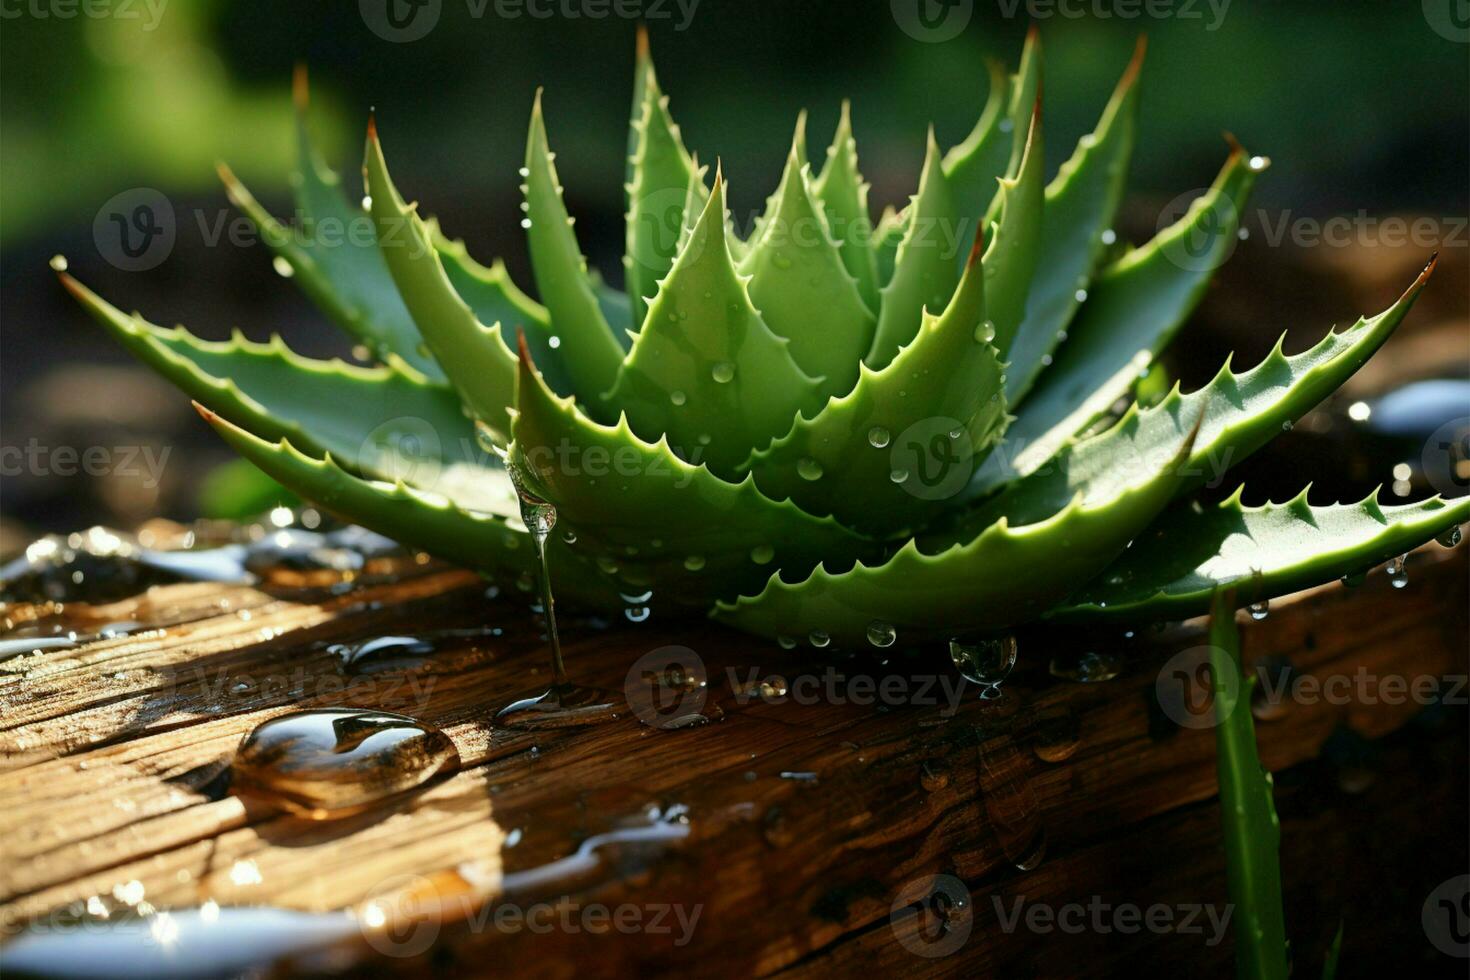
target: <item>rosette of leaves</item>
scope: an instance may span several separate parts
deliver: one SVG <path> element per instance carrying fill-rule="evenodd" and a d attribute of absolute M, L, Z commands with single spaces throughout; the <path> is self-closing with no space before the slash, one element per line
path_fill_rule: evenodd
<path fill-rule="evenodd" d="M 64 274 L 63 282 L 121 343 L 183 388 L 229 444 L 285 486 L 348 519 L 529 590 L 536 560 L 497 447 L 508 451 L 561 517 L 548 556 L 560 598 L 595 610 L 651 603 L 700 612 L 761 635 L 875 643 L 996 631 L 1042 618 L 1151 620 L 1202 614 L 1225 585 L 1244 605 L 1358 572 L 1442 533 L 1470 516 L 1469 501 L 1317 504 L 1303 492 L 1284 504 L 1202 503 L 1196 492 L 1308 412 L 1367 360 L 1405 318 L 1434 263 L 1391 306 L 1288 357 L 1280 345 L 1248 371 L 1226 362 L 1203 389 L 1134 403 L 1135 388 L 1186 319 L 1235 241 L 1245 200 L 1266 162 L 1232 143 L 1218 177 L 1182 216 L 1139 247 L 1125 247 L 1112 230 L 1134 146 L 1142 43 L 1090 132 L 1048 182 L 1043 176 L 1040 45 L 1033 33 L 1013 75 L 991 65 L 989 94 L 972 133 L 945 153 L 930 133 L 914 197 L 872 221 L 846 104 L 822 165 L 810 164 L 801 121 L 766 211 L 742 234 L 728 214 L 726 180 L 688 152 L 643 42 L 639 45 L 626 166 L 626 292 L 589 271 L 562 195 L 539 93 L 532 108 L 520 187 L 536 300 L 512 283 L 503 264 L 482 266 L 394 187 L 375 126 L 368 126 L 364 195 L 349 192 L 315 152 L 307 133 L 305 77 L 296 84 L 301 143 L 293 223 L 280 223 L 223 167 L 226 189 L 312 300 L 373 356 L 372 367 L 299 357 L 280 340 L 210 342 L 124 314 Z"/>

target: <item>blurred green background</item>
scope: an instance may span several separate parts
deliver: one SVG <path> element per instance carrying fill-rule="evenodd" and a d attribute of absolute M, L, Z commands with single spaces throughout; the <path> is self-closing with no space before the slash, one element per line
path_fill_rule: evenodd
<path fill-rule="evenodd" d="M 5 0 L 0 28 L 0 436 L 5 446 L 148 442 L 174 448 L 160 485 L 43 473 L 7 474 L 1 504 L 12 534 L 163 513 L 189 517 L 201 473 L 229 455 L 202 430 L 181 396 L 137 368 L 65 299 L 45 263 L 64 252 L 74 273 L 122 307 L 217 338 L 236 325 L 255 338 L 277 330 L 305 354 L 345 353 L 349 346 L 294 289 L 274 276 L 266 249 L 209 242 L 208 227 L 231 213 L 215 178 L 214 161 L 225 160 L 277 213 L 290 213 L 286 180 L 293 154 L 290 79 L 294 63 L 310 65 L 315 125 L 335 165 L 355 175 L 366 114 L 373 106 L 397 181 L 483 261 L 503 254 L 522 287 L 531 286 L 518 224 L 517 170 L 533 92 L 544 84 L 550 134 L 584 249 L 613 281 L 620 279 L 622 180 L 635 22 L 586 0 L 545 2 L 547 17 L 475 0 L 440 0 L 437 24 L 421 39 L 395 44 L 374 33 L 364 12 L 382 0 L 303 3 L 299 0 L 135 0 L 90 18 L 64 0 Z M 1141 32 L 1150 36 L 1127 228 L 1136 239 L 1149 235 L 1163 202 L 1209 183 L 1225 154 L 1224 129 L 1275 163 L 1256 190 L 1255 204 L 1272 216 L 1429 215 L 1451 230 L 1470 205 L 1470 47 L 1455 35 L 1455 0 L 1425 3 L 1176 0 L 1168 17 L 1119 16 L 1143 5 L 1089 0 L 1086 4 L 1032 6 L 1044 41 L 1048 168 L 1053 170 L 1094 122 Z M 851 97 L 860 155 L 875 210 L 911 194 L 930 122 L 946 147 L 967 134 L 985 98 L 985 56 L 1015 63 L 1029 20 L 1025 3 L 956 3 L 969 22 L 955 39 L 929 44 L 901 28 L 903 0 L 858 5 L 830 0 L 702 1 L 692 8 L 645 0 L 656 63 L 689 147 L 724 164 L 737 216 L 759 209 L 775 184 L 798 109 L 809 108 L 812 147 L 826 146 L 841 98 Z M 1303 260 L 1254 236 L 1237 250 L 1233 283 L 1256 301 L 1208 301 L 1201 316 L 1230 319 L 1241 329 L 1197 342 L 1209 355 L 1235 345 L 1259 356 L 1284 326 L 1301 326 L 1308 342 L 1333 323 L 1386 306 L 1397 290 L 1377 287 L 1376 260 L 1348 263 L 1341 290 L 1286 274 Z M 146 273 L 124 273 L 100 257 L 91 232 L 99 207 L 113 194 L 136 186 L 160 189 L 175 207 L 179 238 L 167 261 Z M 1449 290 L 1465 283 L 1464 226 L 1446 247 Z M 1305 324 L 1275 311 L 1284 297 L 1315 316 Z M 1464 294 L 1443 300 L 1440 315 L 1461 316 Z M 1427 247 L 1391 266 L 1422 264 Z"/>

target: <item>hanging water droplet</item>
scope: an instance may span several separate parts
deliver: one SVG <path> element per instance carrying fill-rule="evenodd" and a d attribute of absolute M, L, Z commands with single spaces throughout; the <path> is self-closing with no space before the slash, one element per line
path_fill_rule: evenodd
<path fill-rule="evenodd" d="M 994 321 L 986 319 L 976 328 L 975 335 L 975 339 L 980 342 L 990 343 L 994 340 L 996 333 L 996 327 Z"/>
<path fill-rule="evenodd" d="M 778 635 L 777 640 L 778 645 L 784 649 L 789 650 L 794 649 L 797 645 L 797 641 L 791 637 L 783 635 Z"/>
<path fill-rule="evenodd" d="M 687 397 L 683 391 L 679 390 L 675 390 L 670 393 L 670 400 L 673 405 L 678 406 L 684 405 L 687 401 Z"/>
<path fill-rule="evenodd" d="M 830 636 L 827 632 L 820 630 L 812 630 L 807 637 L 812 646 L 819 648 L 826 648 L 830 643 Z"/>
<path fill-rule="evenodd" d="M 1077 289 L 1074 294 L 1074 299 L 1079 303 L 1085 302 L 1088 297 L 1088 293 L 1086 289 Z"/>
<path fill-rule="evenodd" d="M 809 481 L 819 480 L 823 475 L 824 471 L 822 465 L 812 457 L 803 457 L 797 464 L 798 475 L 803 479 Z"/>
<path fill-rule="evenodd" d="M 760 565 L 766 564 L 773 560 L 774 556 L 774 549 L 771 545 L 757 545 L 751 550 L 750 555 L 753 562 Z"/>
<path fill-rule="evenodd" d="M 1007 636 L 999 639 L 987 639 L 970 642 L 952 639 L 949 644 L 950 655 L 955 666 L 966 679 L 980 686 L 980 698 L 989 700 L 1000 697 L 1000 686 L 1014 666 L 1017 655 L 1017 644 L 1014 637 Z"/>
<path fill-rule="evenodd" d="M 1251 604 L 1247 607 L 1252 620 L 1260 621 L 1265 620 L 1269 614 L 1269 599 L 1265 599 Z"/>
<path fill-rule="evenodd" d="M 1401 555 L 1391 561 L 1386 569 L 1392 587 L 1396 589 L 1403 589 L 1408 583 L 1408 574 L 1405 565 L 1406 556 Z"/>
<path fill-rule="evenodd" d="M 49 261 L 50 268 L 54 271 L 63 272 L 68 269 L 68 261 L 64 255 L 58 254 L 52 257 Z"/>
<path fill-rule="evenodd" d="M 893 645 L 896 640 L 896 629 L 890 624 L 880 620 L 874 620 L 867 626 L 867 639 L 874 647 L 885 648 Z"/>
<path fill-rule="evenodd" d="M 890 472 L 890 480 L 896 484 L 902 484 L 908 480 L 909 472 L 905 469 L 895 469 Z"/>
<path fill-rule="evenodd" d="M 869 430 L 868 437 L 868 441 L 871 447 L 879 449 L 886 448 L 889 444 L 891 440 L 891 434 L 887 429 L 881 426 L 874 426 Z"/>
<path fill-rule="evenodd" d="M 263 722 L 244 739 L 232 765 L 232 787 L 317 820 L 355 814 L 395 795 L 419 787 L 438 774 L 458 768 L 459 756 L 453 743 L 442 731 L 405 716 L 385 712 L 321 709 L 293 713 Z"/>
<path fill-rule="evenodd" d="M 562 536 L 562 540 L 568 545 L 575 544 L 578 539 L 574 531 L 570 530 L 566 530 Z"/>
<path fill-rule="evenodd" d="M 282 256 L 277 256 L 273 258 L 272 264 L 274 271 L 280 276 L 284 278 L 291 278 L 294 274 L 294 268 L 288 260 Z"/>
<path fill-rule="evenodd" d="M 1281 423 L 1281 431 L 1290 431 L 1293 427 L 1293 423 L 1289 420 L 1286 420 Z"/>
<path fill-rule="evenodd" d="M 711 375 L 714 381 L 722 384 L 730 382 L 735 377 L 735 368 L 732 363 L 725 361 L 720 361 L 713 365 L 711 369 Z"/>
<path fill-rule="evenodd" d="M 1117 233 L 1112 229 L 1105 229 L 1100 236 L 1100 241 L 1105 245 L 1113 245 L 1117 240 Z"/>
<path fill-rule="evenodd" d="M 685 568 L 690 571 L 700 571 L 705 565 L 706 561 L 704 557 L 699 555 L 689 555 L 683 562 Z"/>
<path fill-rule="evenodd" d="M 364 211 L 371 211 L 373 204 L 373 200 L 371 195 L 364 195 L 361 200 L 361 206 Z"/>
<path fill-rule="evenodd" d="M 1462 537 L 1462 533 L 1459 526 L 1454 526 L 1436 536 L 1436 541 L 1445 548 L 1452 548 L 1460 544 Z"/>

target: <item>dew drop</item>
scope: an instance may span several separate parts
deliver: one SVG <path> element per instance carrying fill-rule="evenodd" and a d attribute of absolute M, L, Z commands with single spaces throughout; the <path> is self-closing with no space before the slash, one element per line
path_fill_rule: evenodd
<path fill-rule="evenodd" d="M 1391 561 L 1386 569 L 1392 588 L 1401 589 L 1408 585 L 1408 574 L 1405 565 L 1405 556 L 1401 555 Z"/>
<path fill-rule="evenodd" d="M 1462 532 L 1459 526 L 1454 526 L 1436 536 L 1436 541 L 1445 548 L 1452 548 L 1460 544 L 1462 540 Z"/>
<path fill-rule="evenodd" d="M 684 405 L 687 401 L 687 397 L 683 391 L 679 390 L 675 390 L 670 393 L 670 400 L 673 405 L 678 406 Z"/>
<path fill-rule="evenodd" d="M 798 475 L 803 479 L 809 481 L 819 480 L 823 475 L 824 471 L 822 465 L 811 457 L 803 457 L 797 464 Z"/>
<path fill-rule="evenodd" d="M 574 531 L 568 530 L 562 534 L 562 539 L 567 545 L 575 544 L 578 539 Z"/>
<path fill-rule="evenodd" d="M 988 639 L 971 642 L 952 639 L 949 644 L 950 655 L 955 666 L 966 679 L 980 686 L 980 698 L 988 700 L 999 698 L 1000 686 L 1014 666 L 1017 655 L 1017 644 L 1014 637 L 1007 636 L 999 639 Z"/>
<path fill-rule="evenodd" d="M 871 447 L 879 449 L 886 448 L 889 444 L 891 440 L 891 434 L 887 429 L 881 426 L 874 426 L 869 430 L 868 437 L 868 441 Z"/>
<path fill-rule="evenodd" d="M 777 642 L 780 647 L 787 650 L 795 649 L 797 642 L 793 637 L 782 635 L 777 636 Z"/>
<path fill-rule="evenodd" d="M 771 545 L 757 545 L 751 550 L 750 555 L 752 561 L 759 565 L 765 565 L 774 559 L 774 549 Z"/>
<path fill-rule="evenodd" d="M 819 648 L 826 648 L 830 643 L 830 636 L 827 632 L 820 630 L 812 630 L 807 637 L 812 646 Z"/>
<path fill-rule="evenodd" d="M 1085 302 L 1088 297 L 1088 292 L 1084 289 L 1077 289 L 1074 294 L 1074 299 L 1079 303 Z"/>
<path fill-rule="evenodd" d="M 730 382 L 735 377 L 735 369 L 734 365 L 726 361 L 720 361 L 713 365 L 711 369 L 711 376 L 715 382 L 722 384 Z"/>
<path fill-rule="evenodd" d="M 322 709 L 297 712 L 266 721 L 251 732 L 241 744 L 232 766 L 232 788 L 274 803 L 294 813 L 318 820 L 356 814 L 382 801 L 425 784 L 437 774 L 458 768 L 459 756 L 453 743 L 442 731 L 406 716 L 377 711 Z"/>
<path fill-rule="evenodd" d="M 1269 599 L 1253 603 L 1248 606 L 1248 610 L 1250 615 L 1253 620 L 1260 621 L 1265 620 L 1269 614 Z"/>
<path fill-rule="evenodd" d="M 993 321 L 987 319 L 980 324 L 976 329 L 975 334 L 975 339 L 980 342 L 988 343 L 994 340 L 996 333 L 996 327 Z"/>
<path fill-rule="evenodd" d="M 689 555 L 683 562 L 684 568 L 692 572 L 702 570 L 706 563 L 706 559 L 702 556 L 698 555 Z"/>
<path fill-rule="evenodd" d="M 905 469 L 895 469 L 890 472 L 890 480 L 896 484 L 902 484 L 906 482 L 909 476 L 909 472 Z"/>
<path fill-rule="evenodd" d="M 874 620 L 867 626 L 867 639 L 874 646 L 880 648 L 886 648 L 893 645 L 896 640 L 896 630 L 892 625 L 880 620 Z"/>
<path fill-rule="evenodd" d="M 58 254 L 52 257 L 49 261 L 50 268 L 55 271 L 60 272 L 65 272 L 68 268 L 68 261 L 64 255 Z"/>
<path fill-rule="evenodd" d="M 1105 245 L 1111 245 L 1117 242 L 1117 233 L 1112 229 L 1105 229 L 1100 236 L 1100 241 Z"/>
<path fill-rule="evenodd" d="M 294 269 L 288 260 L 282 256 L 277 256 L 273 258 L 272 263 L 274 271 L 280 276 L 284 278 L 291 278 L 294 274 Z"/>

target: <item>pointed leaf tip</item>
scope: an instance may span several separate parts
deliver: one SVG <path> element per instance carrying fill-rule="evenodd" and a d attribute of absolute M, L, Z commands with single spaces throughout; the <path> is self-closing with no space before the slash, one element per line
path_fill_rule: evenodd
<path fill-rule="evenodd" d="M 640 60 L 646 60 L 650 58 L 651 54 L 648 29 L 645 23 L 637 23 L 635 39 L 635 49 L 636 57 Z"/>
<path fill-rule="evenodd" d="M 218 414 L 197 401 L 191 400 L 191 405 L 202 418 L 213 426 L 219 419 Z"/>
<path fill-rule="evenodd" d="M 298 62 L 294 65 L 292 77 L 292 91 L 293 101 L 298 111 L 305 112 L 309 104 L 309 93 L 308 70 L 305 62 Z"/>
<path fill-rule="evenodd" d="M 370 112 L 367 120 L 366 135 L 368 141 L 375 144 L 379 142 L 374 112 Z"/>
<path fill-rule="evenodd" d="M 530 353 L 525 335 L 524 329 L 519 323 L 516 327 L 516 332 L 518 355 L 521 364 L 525 367 L 534 369 L 534 363 Z"/>

